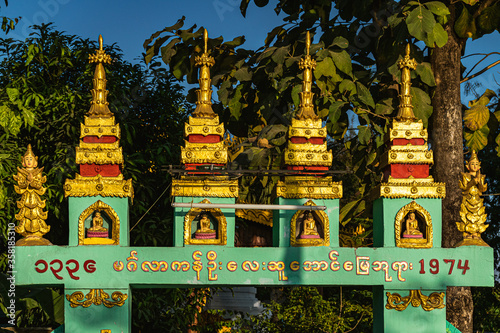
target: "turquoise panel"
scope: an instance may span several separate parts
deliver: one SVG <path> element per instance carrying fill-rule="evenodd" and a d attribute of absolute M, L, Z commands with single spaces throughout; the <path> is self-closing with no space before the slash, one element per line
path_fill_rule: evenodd
<path fill-rule="evenodd" d="M 394 309 L 386 309 L 387 299 L 386 292 L 397 293 L 404 297 L 409 295 L 410 290 L 389 289 L 385 289 L 381 287 L 374 287 L 374 332 L 393 333 L 409 332 L 414 333 L 446 332 L 446 308 L 436 309 L 429 311 L 425 311 L 421 306 L 413 307 L 410 303 L 407 308 L 401 312 Z M 422 293 L 427 296 L 434 292 L 443 292 L 446 290 L 422 290 Z"/>
<path fill-rule="evenodd" d="M 81 213 L 91 205 L 100 200 L 113 208 L 119 217 L 120 223 L 120 237 L 119 246 L 129 246 L 129 198 L 109 197 L 96 196 L 94 197 L 69 197 L 68 201 L 69 209 L 69 246 L 78 246 L 78 220 Z M 88 246 L 94 246 L 93 244 Z"/>
<path fill-rule="evenodd" d="M 194 245 L 184 245 L 184 218 L 191 208 L 174 207 L 174 247 L 181 247 L 185 246 L 189 247 Z M 235 209 L 220 209 L 226 218 L 227 226 L 227 243 L 226 247 L 234 247 L 235 227 Z M 213 204 L 235 204 L 235 198 L 228 198 L 208 197 L 204 198 L 200 197 L 174 197 L 174 202 L 187 203 L 199 203 L 205 199 L 207 199 Z M 195 245 L 202 247 L 201 245 Z"/>
<path fill-rule="evenodd" d="M 416 199 L 400 198 L 396 199 L 386 198 L 379 198 L 374 201 L 373 206 L 374 225 L 373 229 L 374 241 L 374 246 L 379 247 L 392 247 L 396 246 L 395 237 L 395 219 L 396 215 L 401 208 L 413 201 L 415 201 L 426 210 L 428 211 L 431 216 L 433 229 L 433 247 L 436 248 L 441 247 L 442 237 L 442 201 L 438 198 L 426 198 Z"/>
<path fill-rule="evenodd" d="M 328 208 L 324 211 L 328 216 L 329 220 L 330 236 L 330 246 L 335 247 L 339 245 L 339 199 L 287 199 L 279 197 L 275 201 L 275 205 L 304 205 L 307 201 L 312 200 L 317 206 L 325 206 Z M 293 216 L 297 211 L 291 210 L 275 210 L 273 213 L 273 246 L 278 247 L 290 247 L 291 220 Z"/>
<path fill-rule="evenodd" d="M 64 312 L 65 310 L 65 332 L 78 333 L 101 333 L 101 330 L 106 329 L 111 330 L 112 333 L 117 332 L 131 332 L 131 312 L 132 296 L 130 288 L 118 289 L 104 289 L 104 291 L 111 297 L 108 300 L 112 301 L 111 296 L 113 292 L 118 291 L 128 295 L 128 298 L 122 306 L 114 306 L 108 309 L 104 304 L 98 305 L 93 304 L 86 308 L 78 306 L 74 308 L 70 306 L 71 303 L 65 299 Z M 80 291 L 85 295 L 91 290 L 82 288 L 74 289 L 64 288 L 65 295 L 70 295 L 75 292 Z"/>
<path fill-rule="evenodd" d="M 72 247 L 52 246 L 16 247 L 16 283 L 20 285 L 64 285 L 68 288 L 112 288 L 129 286 L 185 286 L 198 287 L 216 285 L 382 285 L 389 289 L 444 289 L 448 286 L 493 286 L 493 249 L 488 247 L 437 248 L 433 249 L 375 248 L 312 247 L 234 248 L 222 246 L 197 246 L 164 248 L 101 246 L 82 246 Z"/>

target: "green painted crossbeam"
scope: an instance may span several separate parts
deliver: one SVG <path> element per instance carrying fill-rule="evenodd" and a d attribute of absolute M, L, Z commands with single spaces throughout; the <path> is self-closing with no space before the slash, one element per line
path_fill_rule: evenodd
<path fill-rule="evenodd" d="M 87 289 L 92 288 L 149 287 L 227 285 L 378 285 L 393 289 L 444 289 L 448 286 L 493 286 L 493 249 L 488 247 L 474 247 L 419 249 L 387 248 L 341 248 L 319 247 L 300 248 L 292 247 L 268 248 L 230 248 L 211 246 L 196 246 L 161 248 L 105 246 L 79 246 L 74 247 L 40 246 L 36 247 L 17 247 L 16 252 L 16 270 L 23 273 L 16 274 L 17 285 L 63 285 L 67 288 Z"/>

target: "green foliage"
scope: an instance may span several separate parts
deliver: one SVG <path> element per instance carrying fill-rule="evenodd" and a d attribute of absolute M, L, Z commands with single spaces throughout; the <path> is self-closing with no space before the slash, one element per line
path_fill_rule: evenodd
<path fill-rule="evenodd" d="M 497 108 L 499 104 L 494 102 L 498 100 L 496 93 L 488 88 L 484 94 L 477 99 L 469 102 L 469 109 L 465 110 L 463 118 L 464 120 L 464 138 L 466 142 L 466 146 L 471 150 L 480 151 L 490 142 L 495 142 L 497 146 L 497 151 L 500 151 L 500 145 L 498 129 L 498 119 L 499 111 L 495 111 L 492 117 L 490 109 L 494 112 L 496 104 Z"/>
<path fill-rule="evenodd" d="M 332 293 L 327 300 L 318 292 L 317 287 L 297 287 L 283 289 L 283 302 L 272 301 L 268 307 L 271 315 L 268 320 L 262 320 L 258 323 L 263 327 L 261 331 L 274 332 L 346 332 L 352 330 L 359 332 L 367 332 L 372 330 L 372 317 L 371 308 L 372 296 L 371 291 L 350 289 L 341 287 L 337 288 L 329 288 L 328 293 Z"/>

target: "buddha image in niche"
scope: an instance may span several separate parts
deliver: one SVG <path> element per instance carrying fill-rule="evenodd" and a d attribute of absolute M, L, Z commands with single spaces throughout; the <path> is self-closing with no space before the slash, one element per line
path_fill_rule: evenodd
<path fill-rule="evenodd" d="M 423 234 L 420 230 L 419 225 L 419 220 L 417 219 L 417 215 L 416 213 L 412 211 L 407 214 L 404 223 L 404 227 L 403 238 L 424 238 Z"/>
<path fill-rule="evenodd" d="M 211 229 L 211 221 L 210 216 L 208 213 L 204 212 L 199 215 L 198 228 L 195 233 L 195 238 L 198 239 L 212 239 L 216 238 L 216 231 L 213 229 Z"/>
<path fill-rule="evenodd" d="M 300 231 L 298 238 L 301 239 L 316 239 L 321 238 L 320 234 L 321 228 L 321 223 L 316 221 L 312 212 L 313 211 L 306 211 L 303 215 L 301 219 L 298 219 L 297 230 L 297 234 Z"/>

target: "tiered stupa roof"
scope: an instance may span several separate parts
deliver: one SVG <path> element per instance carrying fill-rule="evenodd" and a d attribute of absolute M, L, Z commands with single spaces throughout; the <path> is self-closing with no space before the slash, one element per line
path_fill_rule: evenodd
<path fill-rule="evenodd" d="M 398 65 L 402 72 L 401 79 L 400 103 L 398 112 L 386 137 L 388 148 L 382 157 L 381 166 L 384 171 L 384 179 L 377 194 L 383 197 L 396 198 L 404 197 L 415 198 L 443 198 L 445 194 L 445 183 L 435 183 L 429 172 L 430 167 L 433 163 L 433 154 L 427 145 L 428 133 L 423 124 L 422 120 L 416 118 L 413 111 L 412 99 L 410 91 L 411 85 L 410 69 L 416 69 L 416 61 L 410 58 L 410 47 L 408 43 L 404 58 L 399 61 Z"/>
<path fill-rule="evenodd" d="M 314 172 L 328 170 L 332 163 L 332 153 L 327 148 L 326 137 L 327 133 L 326 126 L 322 126 L 322 119 L 317 116 L 314 110 L 312 86 L 312 71 L 315 67 L 316 63 L 309 53 L 311 42 L 309 31 L 306 35 L 306 56 L 299 61 L 299 67 L 303 72 L 302 92 L 300 92 L 300 104 L 299 109 L 294 118 L 288 132 L 288 145 L 284 152 L 285 167 L 289 170 L 303 170 L 312 175 L 304 176 L 287 176 L 284 181 L 278 181 L 277 196 L 287 198 L 342 198 L 342 187 L 341 182 L 333 182 L 331 177 L 314 176 Z"/>
<path fill-rule="evenodd" d="M 196 108 L 192 115 L 188 119 L 188 123 L 185 124 L 184 136 L 186 137 L 185 143 L 185 147 L 181 147 L 181 163 L 186 165 L 186 169 L 196 169 L 197 166 L 207 165 L 226 166 L 228 157 L 227 149 L 224 145 L 223 137 L 224 133 L 224 124 L 219 122 L 219 118 L 212 109 L 212 105 L 211 101 L 212 93 L 210 75 L 210 67 L 215 64 L 214 58 L 209 55 L 207 48 L 208 35 L 206 29 L 204 31 L 204 53 L 200 56 L 195 57 L 195 64 L 200 67 L 200 76 L 199 81 L 200 87 L 197 91 L 198 100 L 196 103 Z"/>
<path fill-rule="evenodd" d="M 225 168 L 228 160 L 227 148 L 224 144 L 223 138 L 224 134 L 224 124 L 219 122 L 219 116 L 213 112 L 211 100 L 212 94 L 210 75 L 210 67 L 215 64 L 214 58 L 209 55 L 207 46 L 208 40 L 208 35 L 205 28 L 204 33 L 204 54 L 195 57 L 195 64 L 200 68 L 199 81 L 200 87 L 197 91 L 196 109 L 188 119 L 184 129 L 185 147 L 181 147 L 181 162 L 187 171 L 206 168 Z M 238 185 L 237 180 L 231 180 L 226 176 L 192 175 L 194 176 L 184 176 L 177 180 L 173 180 L 172 196 L 219 197 L 238 197 Z"/>
<path fill-rule="evenodd" d="M 89 55 L 89 63 L 97 63 L 94 75 L 91 107 L 84 119 L 84 124 L 81 124 L 80 144 L 76 149 L 76 162 L 79 166 L 79 172 L 73 180 L 67 179 L 64 188 L 66 197 L 71 196 L 77 197 L 92 196 L 133 197 L 132 180 L 124 180 L 122 173 L 123 161 L 122 149 L 119 144 L 120 136 L 120 127 L 115 122 L 115 117 L 108 108 L 105 72 L 103 64 L 111 64 L 111 58 L 103 49 L 103 42 L 101 34 L 99 40 L 99 48 L 94 55 Z"/>

